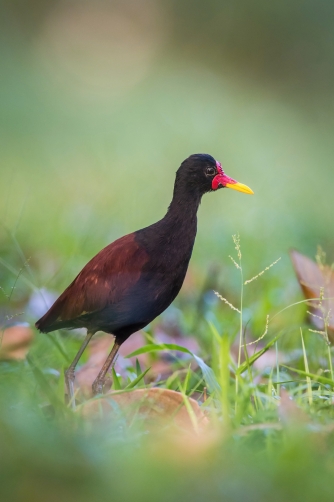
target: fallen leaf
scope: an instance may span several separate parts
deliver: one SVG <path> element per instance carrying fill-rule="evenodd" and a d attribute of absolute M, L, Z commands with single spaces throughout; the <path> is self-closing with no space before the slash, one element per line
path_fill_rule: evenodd
<path fill-rule="evenodd" d="M 98 399 L 92 400 L 87 402 L 77 409 L 84 416 L 93 419 L 101 419 L 101 414 L 104 419 L 109 419 L 119 409 L 130 424 L 134 416 L 141 416 L 145 423 L 145 427 L 150 429 L 164 425 L 173 425 L 191 432 L 199 431 L 204 429 L 208 423 L 208 419 L 203 412 L 197 402 L 191 398 L 187 398 L 187 405 L 184 396 L 180 393 L 172 390 L 159 388 L 152 388 L 148 389 L 138 389 L 128 392 L 110 392 Z"/>
<path fill-rule="evenodd" d="M 33 331 L 29 327 L 21 325 L 15 325 L 17 326 L 12 326 L 5 329 L 1 338 L 0 347 L 0 360 L 24 360 L 29 349 L 31 343 L 33 339 Z"/>
<path fill-rule="evenodd" d="M 331 299 L 321 301 L 323 310 L 319 307 L 319 301 L 314 301 L 310 302 L 308 309 L 311 314 L 309 314 L 309 320 L 318 331 L 323 331 L 325 327 L 324 319 L 328 314 L 328 334 L 333 341 L 334 339 L 334 269 L 326 265 L 320 266 L 308 257 L 294 250 L 290 252 L 292 263 L 302 290 L 306 299 L 314 299 L 319 298 L 323 287 L 323 297 Z"/>

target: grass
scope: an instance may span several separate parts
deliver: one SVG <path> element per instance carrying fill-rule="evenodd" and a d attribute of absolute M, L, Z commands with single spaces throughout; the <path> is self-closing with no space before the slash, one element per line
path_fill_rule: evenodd
<path fill-rule="evenodd" d="M 156 499 L 163 500 L 178 500 L 182 497 L 194 500 L 297 500 L 305 501 L 332 500 L 334 455 L 333 450 L 334 429 L 332 351 L 322 335 L 310 332 L 302 319 L 305 302 L 297 299 L 289 305 L 281 304 L 277 313 L 268 310 L 267 296 L 275 283 L 275 267 L 266 267 L 266 277 L 260 272 L 255 280 L 245 286 L 240 240 L 239 236 L 234 236 L 236 274 L 240 274 L 240 302 L 232 310 L 229 300 L 206 303 L 195 334 L 200 343 L 200 353 L 196 354 L 176 344 L 162 344 L 155 339 L 155 323 L 146 330 L 147 344 L 129 356 L 146 353 L 153 363 L 158 354 L 167 353 L 171 359 L 171 371 L 167 378 L 156 381 L 153 385 L 181 392 L 196 434 L 185 432 L 181 435 L 160 430 L 148 430 L 146 422 L 139 413 L 128 423 L 121 409 L 111 419 L 94 422 L 83 418 L 63 403 L 64 385 L 63 371 L 81 342 L 76 337 L 63 333 L 46 336 L 38 333 L 26 361 L 0 361 L 0 441 L 0 481 L 6 500 L 102 500 Z M 113 388 L 119 392 L 153 386 L 147 379 L 150 365 L 141 368 L 138 359 L 123 378 L 113 370 Z M 195 395 L 210 419 L 210 433 L 197 433 L 198 424 L 187 399 Z M 190 320 L 195 317 L 196 304 L 191 301 L 184 303 L 178 322 L 190 336 Z M 14 280 L 16 295 L 35 272 L 28 273 L 25 265 Z M 262 281 L 262 296 L 258 298 L 250 293 Z M 13 298 L 8 302 L 11 291 L 7 295 L 7 306 L 13 309 Z M 255 317 L 255 309 L 260 311 L 261 323 Z"/>

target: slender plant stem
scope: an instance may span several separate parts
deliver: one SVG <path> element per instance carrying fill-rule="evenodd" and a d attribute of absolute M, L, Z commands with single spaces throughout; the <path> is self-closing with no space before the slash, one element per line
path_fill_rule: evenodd
<path fill-rule="evenodd" d="M 302 346 L 304 361 L 305 372 L 309 374 L 309 367 L 308 363 L 306 350 L 304 340 L 302 329 L 301 327 L 300 330 Z M 310 407 L 313 403 L 312 388 L 312 385 L 311 380 L 309 376 L 306 376 L 307 388 L 308 400 Z"/>
<path fill-rule="evenodd" d="M 276 387 L 276 391 L 278 398 L 280 395 L 280 386 L 279 382 L 280 378 L 279 366 L 278 349 L 278 343 L 276 340 L 275 344 L 276 358 L 276 382 L 277 382 Z"/>
<path fill-rule="evenodd" d="M 239 340 L 238 362 L 238 367 L 240 366 L 241 360 L 242 339 L 243 337 L 243 289 L 244 285 L 243 278 L 243 271 L 241 265 L 241 261 L 240 263 L 240 268 L 241 282 L 240 309 L 240 313 Z"/>
<path fill-rule="evenodd" d="M 241 361 L 241 355 L 243 331 L 243 287 L 244 289 L 243 273 L 241 259 L 241 252 L 239 255 L 239 266 L 241 281 L 240 302 L 240 316 L 239 337 L 239 343 L 238 358 L 237 367 L 239 368 Z M 235 414 L 237 411 L 237 400 L 239 385 L 239 380 L 240 376 L 236 374 L 236 393 L 235 410 Z"/>
<path fill-rule="evenodd" d="M 331 353 L 331 346 L 329 345 L 327 345 L 328 354 L 329 364 L 330 371 L 331 375 L 331 379 L 334 380 L 333 375 L 333 369 Z"/>

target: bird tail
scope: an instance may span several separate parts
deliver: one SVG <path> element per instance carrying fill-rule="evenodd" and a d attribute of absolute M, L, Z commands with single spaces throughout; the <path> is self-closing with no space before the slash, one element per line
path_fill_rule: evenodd
<path fill-rule="evenodd" d="M 48 333 L 61 328 L 65 328 L 68 323 L 68 321 L 59 320 L 59 316 L 62 308 L 61 296 L 46 313 L 43 317 L 42 317 L 35 323 L 35 327 L 42 333 Z"/>
<path fill-rule="evenodd" d="M 47 321 L 49 320 L 44 320 L 44 316 L 35 323 L 35 327 L 42 333 L 49 333 L 56 330 L 60 329 L 64 329 L 68 327 L 67 326 L 68 322 L 64 321 L 61 321 L 50 324 Z"/>

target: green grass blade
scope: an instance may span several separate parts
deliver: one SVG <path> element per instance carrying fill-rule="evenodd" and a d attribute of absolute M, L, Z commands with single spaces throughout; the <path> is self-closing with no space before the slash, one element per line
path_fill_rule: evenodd
<path fill-rule="evenodd" d="M 129 358 L 137 356 L 141 354 L 159 351 L 168 350 L 174 350 L 186 353 L 193 355 L 189 350 L 183 347 L 176 344 L 148 344 L 143 347 L 127 355 L 126 358 Z"/>
<path fill-rule="evenodd" d="M 119 379 L 114 368 L 112 368 L 113 385 L 115 390 L 121 390 L 121 384 Z"/>
<path fill-rule="evenodd" d="M 309 377 L 314 380 L 321 383 L 334 387 L 334 382 L 332 379 L 318 375 L 306 372 L 307 371 L 300 370 L 281 364 L 282 367 L 284 367 L 290 371 L 295 372 L 306 377 Z"/>
<path fill-rule="evenodd" d="M 305 372 L 309 374 L 309 369 L 307 356 L 304 341 L 303 335 L 302 328 L 300 328 L 302 347 L 304 360 Z M 306 375 L 308 400 L 310 405 L 313 403 L 312 390 L 311 380 L 309 376 L 307 376 Z"/>
<path fill-rule="evenodd" d="M 168 350 L 174 350 L 186 353 L 194 357 L 199 366 L 202 371 L 203 377 L 206 382 L 209 392 L 221 392 L 220 386 L 213 371 L 201 358 L 197 356 L 187 349 L 179 345 L 175 344 L 149 344 L 133 352 L 126 357 L 128 358 L 136 356 L 140 354 L 153 352 L 157 351 Z"/>
<path fill-rule="evenodd" d="M 63 368 L 60 371 L 60 373 L 56 389 L 56 394 L 61 402 L 64 400 L 65 390 L 65 367 L 61 367 Z"/>
<path fill-rule="evenodd" d="M 60 411 L 65 411 L 66 407 L 62 400 L 63 399 L 59 399 L 58 395 L 50 385 L 45 376 L 39 367 L 34 363 L 32 359 L 28 355 L 27 361 L 32 370 L 34 376 L 36 381 L 40 387 L 42 391 L 47 397 L 51 405 L 54 407 L 55 411 L 62 410 Z"/>
<path fill-rule="evenodd" d="M 216 339 L 217 343 L 220 343 L 221 337 L 217 329 L 214 324 L 210 321 L 208 323 L 211 331 L 215 339 Z"/>
<path fill-rule="evenodd" d="M 190 419 L 194 428 L 195 432 L 198 433 L 199 431 L 198 421 L 193 409 L 189 401 L 189 399 L 185 392 L 186 389 L 185 388 L 183 393 L 183 391 L 181 391 L 183 398 L 185 407 L 188 413 Z"/>
<path fill-rule="evenodd" d="M 148 368 L 126 386 L 125 389 L 131 389 L 135 387 L 145 376 L 147 373 L 151 368 Z"/>
<path fill-rule="evenodd" d="M 136 373 L 138 377 L 142 372 L 142 371 L 138 358 L 136 358 Z"/>
<path fill-rule="evenodd" d="M 282 335 L 280 334 L 275 337 L 262 349 L 252 356 L 246 361 L 239 366 L 236 371 L 237 375 L 241 374 L 248 369 L 248 367 L 252 365 L 255 361 L 265 353 L 271 346 L 275 344 L 275 343 Z"/>
<path fill-rule="evenodd" d="M 212 369 L 199 357 L 193 354 L 193 356 L 198 364 L 201 370 L 208 389 L 210 393 L 214 393 L 215 392 L 219 394 L 221 393 L 221 388 Z"/>

